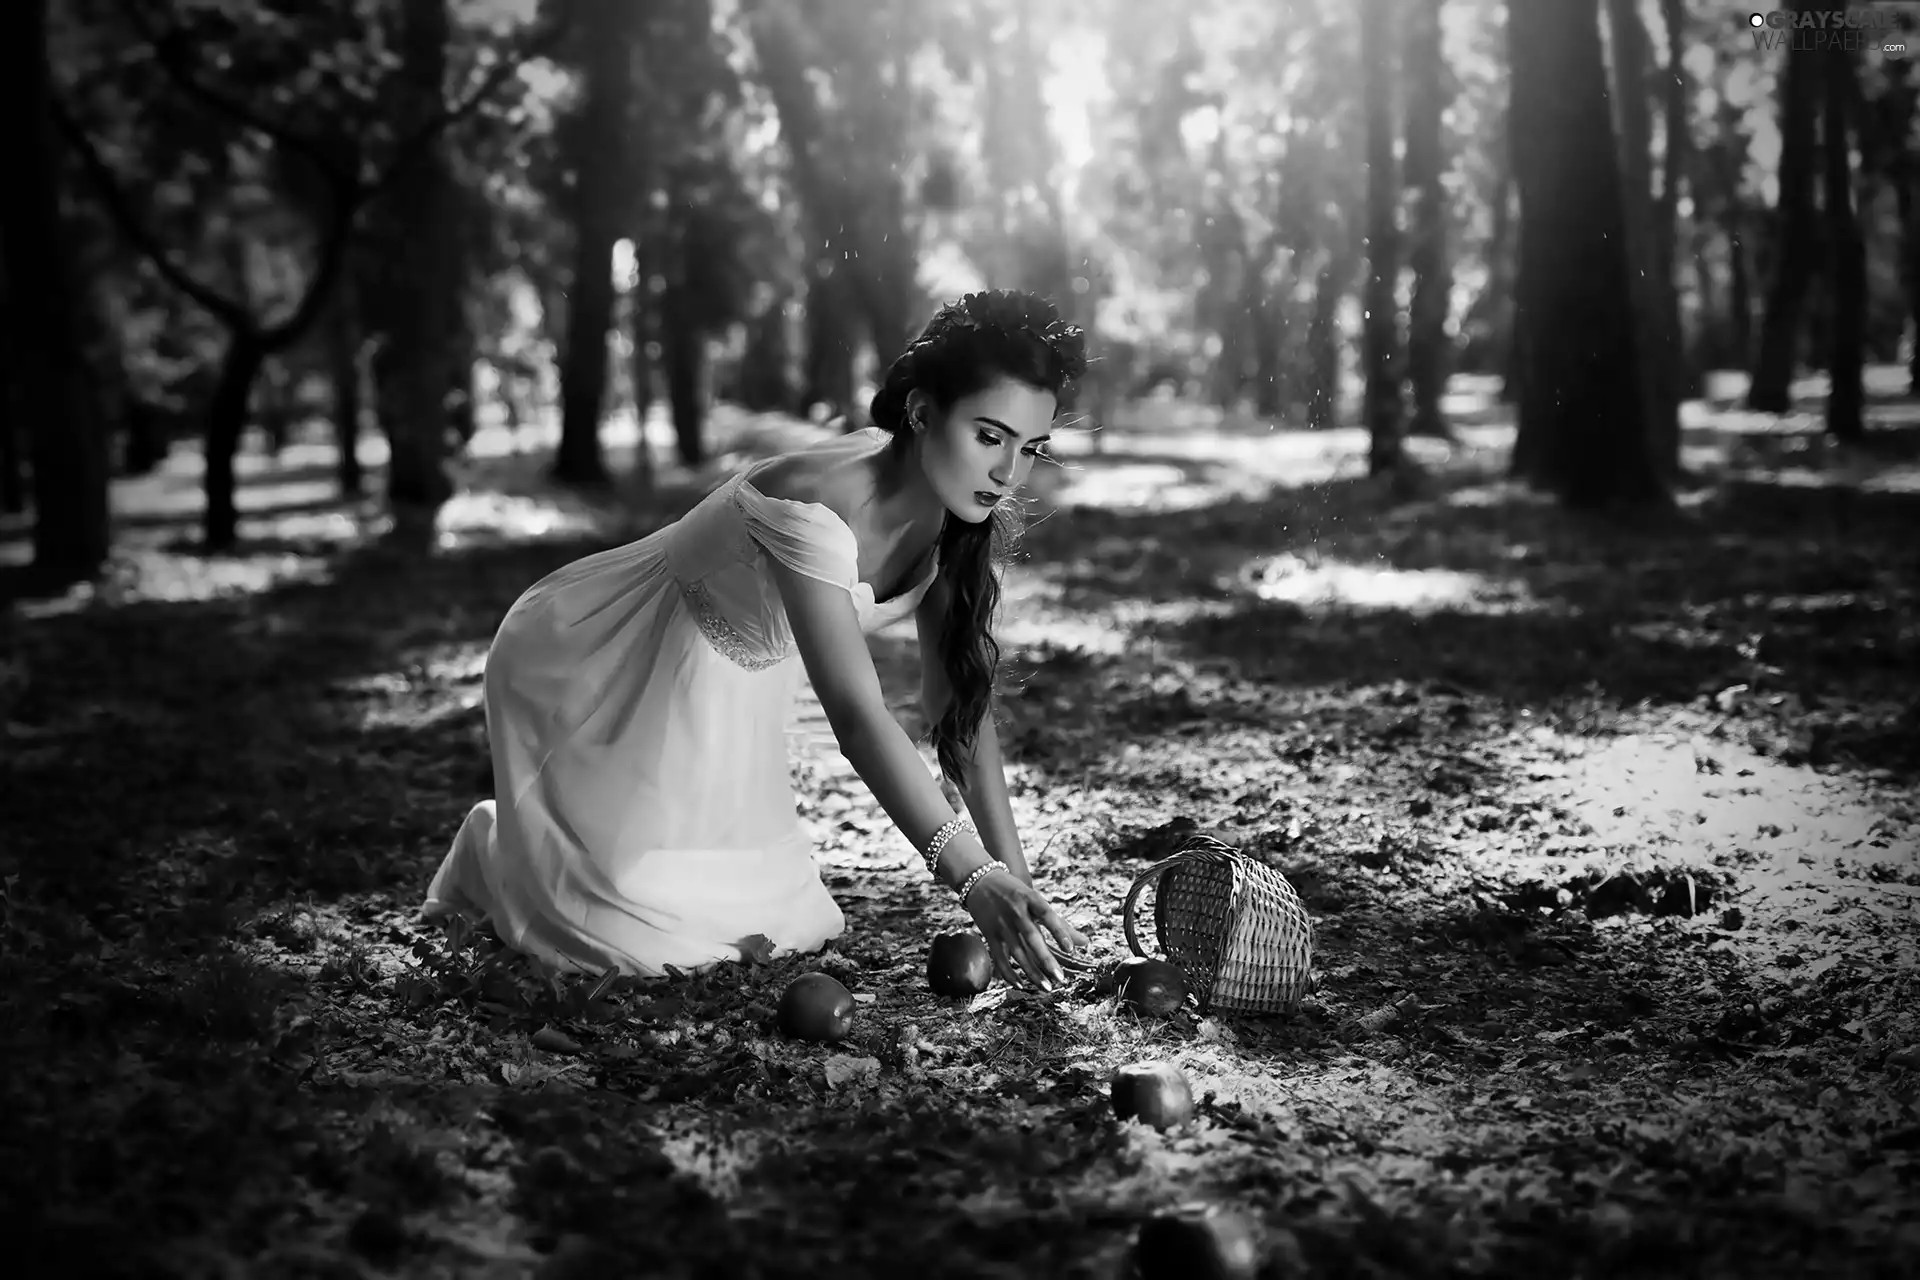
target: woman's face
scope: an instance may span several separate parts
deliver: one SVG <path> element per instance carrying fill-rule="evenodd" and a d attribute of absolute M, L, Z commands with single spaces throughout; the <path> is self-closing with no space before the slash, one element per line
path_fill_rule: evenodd
<path fill-rule="evenodd" d="M 1004 376 L 979 392 L 957 399 L 943 415 L 931 401 L 917 394 L 909 400 L 910 417 L 923 415 L 927 426 L 918 435 L 920 462 L 929 484 L 950 513 L 973 524 L 987 520 L 997 502 L 1009 498 L 1025 484 L 1036 457 L 1042 454 L 1057 407 L 1056 394 Z"/>

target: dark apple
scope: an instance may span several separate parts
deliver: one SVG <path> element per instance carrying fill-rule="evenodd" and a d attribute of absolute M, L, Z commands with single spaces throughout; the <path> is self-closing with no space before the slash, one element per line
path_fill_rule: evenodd
<path fill-rule="evenodd" d="M 932 941 L 928 959 L 928 979 L 931 989 L 939 995 L 953 997 L 971 996 L 987 990 L 993 978 L 992 958 L 985 942 L 976 932 L 962 931 L 940 935 Z"/>
<path fill-rule="evenodd" d="M 1133 1250 L 1134 1274 L 1141 1280 L 1254 1280 L 1259 1270 L 1260 1253 L 1253 1225 L 1243 1213 L 1216 1205 L 1183 1205 L 1154 1216 L 1141 1226 Z"/>
<path fill-rule="evenodd" d="M 1138 1012 L 1151 1016 L 1164 1017 L 1181 1007 L 1188 995 L 1188 988 L 1183 971 L 1169 962 L 1143 957 L 1137 957 L 1121 963 L 1115 971 L 1115 989 L 1125 1003 Z"/>
<path fill-rule="evenodd" d="M 850 1032 L 854 1016 L 854 1003 L 851 993 L 838 981 L 826 973 L 811 972 L 802 975 L 789 984 L 782 995 L 777 1012 L 779 1029 L 789 1037 L 821 1042 L 834 1042 L 844 1039 Z"/>
<path fill-rule="evenodd" d="M 1194 1100 L 1187 1080 L 1178 1068 L 1167 1062 L 1140 1062 L 1121 1066 L 1111 1079 L 1111 1098 L 1116 1116 L 1122 1120 L 1136 1118 L 1159 1131 L 1183 1125 L 1193 1117 L 1195 1108 Z"/>

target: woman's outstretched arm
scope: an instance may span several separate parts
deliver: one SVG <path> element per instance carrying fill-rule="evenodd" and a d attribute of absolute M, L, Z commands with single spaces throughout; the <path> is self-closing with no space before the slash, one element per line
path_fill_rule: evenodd
<path fill-rule="evenodd" d="M 1007 864 L 1013 875 L 1031 885 L 1032 874 L 1023 852 L 1011 807 L 1002 754 L 990 709 L 980 726 L 971 755 L 965 758 L 958 790 L 989 854 Z M 952 695 L 939 655 L 940 638 L 947 607 L 946 583 L 938 579 L 926 594 L 916 613 L 922 672 L 922 708 L 930 724 L 943 714 Z"/>
<path fill-rule="evenodd" d="M 955 815 L 909 737 L 888 708 L 849 594 L 844 588 L 799 574 L 776 561 L 771 568 L 805 667 L 843 754 L 914 848 L 924 850 L 940 827 Z M 1086 941 L 1025 881 L 993 872 L 978 881 L 964 905 L 980 927 L 1004 979 L 1018 982 L 1014 964 L 1033 980 L 1061 984 L 1065 978 L 1047 947 L 1046 932 L 1051 932 L 1065 950 L 1078 951 Z M 991 860 L 983 844 L 963 831 L 946 843 L 936 873 L 949 885 L 957 886 Z"/>

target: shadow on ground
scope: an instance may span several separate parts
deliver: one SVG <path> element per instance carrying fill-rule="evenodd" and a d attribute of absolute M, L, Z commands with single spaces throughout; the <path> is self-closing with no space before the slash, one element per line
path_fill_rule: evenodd
<path fill-rule="evenodd" d="M 1752 482 L 1715 488 L 1674 518 L 1626 528 L 1584 520 L 1504 483 L 1468 474 L 1447 479 L 1423 502 L 1392 505 L 1369 480 L 1352 480 L 1168 514 L 1077 509 L 1034 522 L 1026 543 L 1029 571 L 1045 582 L 1035 607 L 1072 612 L 1111 610 L 1132 619 L 1124 644 L 1284 686 L 1366 686 L 1398 681 L 1441 683 L 1516 703 L 1599 694 L 1617 704 L 1687 704 L 1732 688 L 1806 719 L 1801 755 L 1911 773 L 1919 765 L 1920 547 L 1920 494 L 1844 491 Z"/>

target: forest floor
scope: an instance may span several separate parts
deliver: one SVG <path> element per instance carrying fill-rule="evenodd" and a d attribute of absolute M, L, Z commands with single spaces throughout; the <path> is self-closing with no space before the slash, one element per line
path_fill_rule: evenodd
<path fill-rule="evenodd" d="M 1912 483 L 1916 405 L 1877 398 L 1872 451 L 1825 449 L 1811 412 L 1772 420 L 1694 405 L 1687 458 L 1699 474 L 1672 520 L 1623 529 L 1577 518 L 1499 478 L 1510 434 L 1482 388 L 1461 384 L 1458 444 L 1418 446 L 1433 476 L 1423 497 L 1396 503 L 1363 477 L 1359 434 L 1272 432 L 1159 402 L 1067 454 L 1009 580 L 1007 729 L 1015 809 L 1042 889 L 1116 958 L 1124 890 L 1190 823 L 1225 834 L 1289 876 L 1317 919 L 1317 988 L 1294 1017 L 1136 1017 L 1093 989 L 939 1000 L 923 981 L 927 938 L 964 922 L 829 743 L 813 738 L 794 763 L 802 809 L 850 928 L 826 954 L 651 982 L 548 981 L 486 944 L 419 927 L 413 912 L 461 817 L 490 786 L 480 699 L 485 646 L 506 605 L 546 570 L 672 517 L 738 464 L 818 429 L 717 412 L 715 461 L 696 474 L 666 469 L 658 506 L 559 494 L 489 432 L 429 550 L 385 536 L 371 508 L 333 503 L 320 446 L 243 467 L 243 546 L 221 557 L 194 551 L 195 459 L 118 488 L 122 547 L 105 582 L 61 599 L 15 602 L 0 633 L 0 1211 L 16 1276 L 1116 1277 L 1141 1214 L 1192 1198 L 1237 1203 L 1261 1224 L 1269 1276 L 1913 1276 L 1920 1262 L 1920 487 Z M 1202 1103 L 1192 1127 L 1164 1135 L 1110 1117 L 1109 1072 L 1144 1057 L 1182 1066 Z M 781 1040 L 767 1017 L 786 980 L 815 967 L 840 975 L 859 1001 L 852 1039 L 826 1048 Z M 873 638 L 883 681 L 912 722 L 914 644 L 906 626 Z"/>

